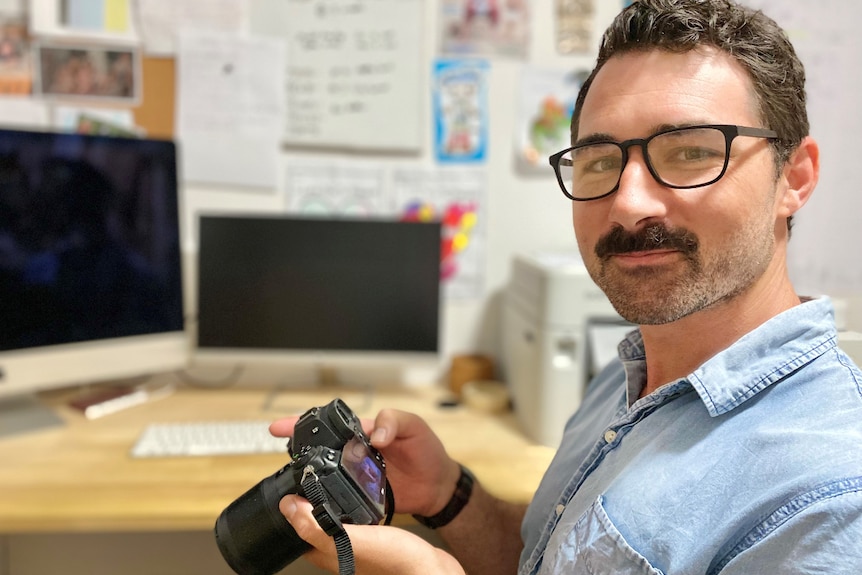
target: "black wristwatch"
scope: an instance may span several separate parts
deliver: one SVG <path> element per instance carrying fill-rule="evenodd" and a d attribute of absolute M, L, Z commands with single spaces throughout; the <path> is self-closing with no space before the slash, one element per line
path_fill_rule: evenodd
<path fill-rule="evenodd" d="M 432 529 L 436 529 L 444 526 L 451 522 L 460 512 L 468 502 L 471 495 L 475 478 L 471 472 L 465 467 L 459 464 L 461 472 L 452 497 L 444 508 L 438 513 L 430 517 L 422 516 L 414 514 L 413 517 L 421 524 Z"/>

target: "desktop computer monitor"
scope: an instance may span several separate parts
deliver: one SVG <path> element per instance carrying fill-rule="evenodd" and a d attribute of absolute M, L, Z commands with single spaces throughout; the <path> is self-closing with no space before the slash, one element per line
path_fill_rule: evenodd
<path fill-rule="evenodd" d="M 423 364 L 425 369 L 436 369 L 440 345 L 440 268 L 441 228 L 439 223 L 414 223 L 384 219 L 317 218 L 276 215 L 202 215 L 199 224 L 198 321 L 196 355 L 237 362 L 278 362 L 289 372 L 291 368 L 303 374 L 302 365 L 315 370 L 311 377 L 320 379 L 328 373 L 343 383 L 356 383 L 356 372 L 374 372 L 375 366 L 391 374 L 413 363 Z"/>
<path fill-rule="evenodd" d="M 0 399 L 7 401 L 47 388 L 129 378 L 171 370 L 187 365 L 189 344 L 184 328 L 181 274 L 178 190 L 175 144 L 168 141 L 57 133 L 0 130 L 0 359 Z"/>

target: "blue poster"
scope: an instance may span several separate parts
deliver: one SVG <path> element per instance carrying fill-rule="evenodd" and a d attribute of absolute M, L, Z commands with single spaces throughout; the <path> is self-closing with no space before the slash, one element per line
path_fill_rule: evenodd
<path fill-rule="evenodd" d="M 434 66 L 434 94 L 435 149 L 437 160 L 444 163 L 472 163 L 484 161 L 486 157 L 488 133 L 487 98 L 487 80 L 488 62 L 481 60 L 438 60 Z"/>

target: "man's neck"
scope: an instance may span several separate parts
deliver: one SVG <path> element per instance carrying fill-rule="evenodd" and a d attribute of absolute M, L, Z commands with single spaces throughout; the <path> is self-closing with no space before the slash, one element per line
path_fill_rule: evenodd
<path fill-rule="evenodd" d="M 771 318 L 799 304 L 800 300 L 788 279 L 783 279 L 773 286 L 755 286 L 730 300 L 719 303 L 669 324 L 641 326 L 647 365 L 647 381 L 640 397 L 646 396 L 663 385 L 687 376 L 710 358 L 728 347 L 740 338 Z"/>

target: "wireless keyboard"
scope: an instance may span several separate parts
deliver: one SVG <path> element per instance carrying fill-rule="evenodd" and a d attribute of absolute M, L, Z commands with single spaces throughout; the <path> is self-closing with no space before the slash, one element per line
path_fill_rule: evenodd
<path fill-rule="evenodd" d="M 208 456 L 277 453 L 287 453 L 287 438 L 275 438 L 268 432 L 269 421 L 247 420 L 235 421 L 210 421 L 163 423 L 151 423 L 145 427 L 131 451 L 132 457 Z"/>

